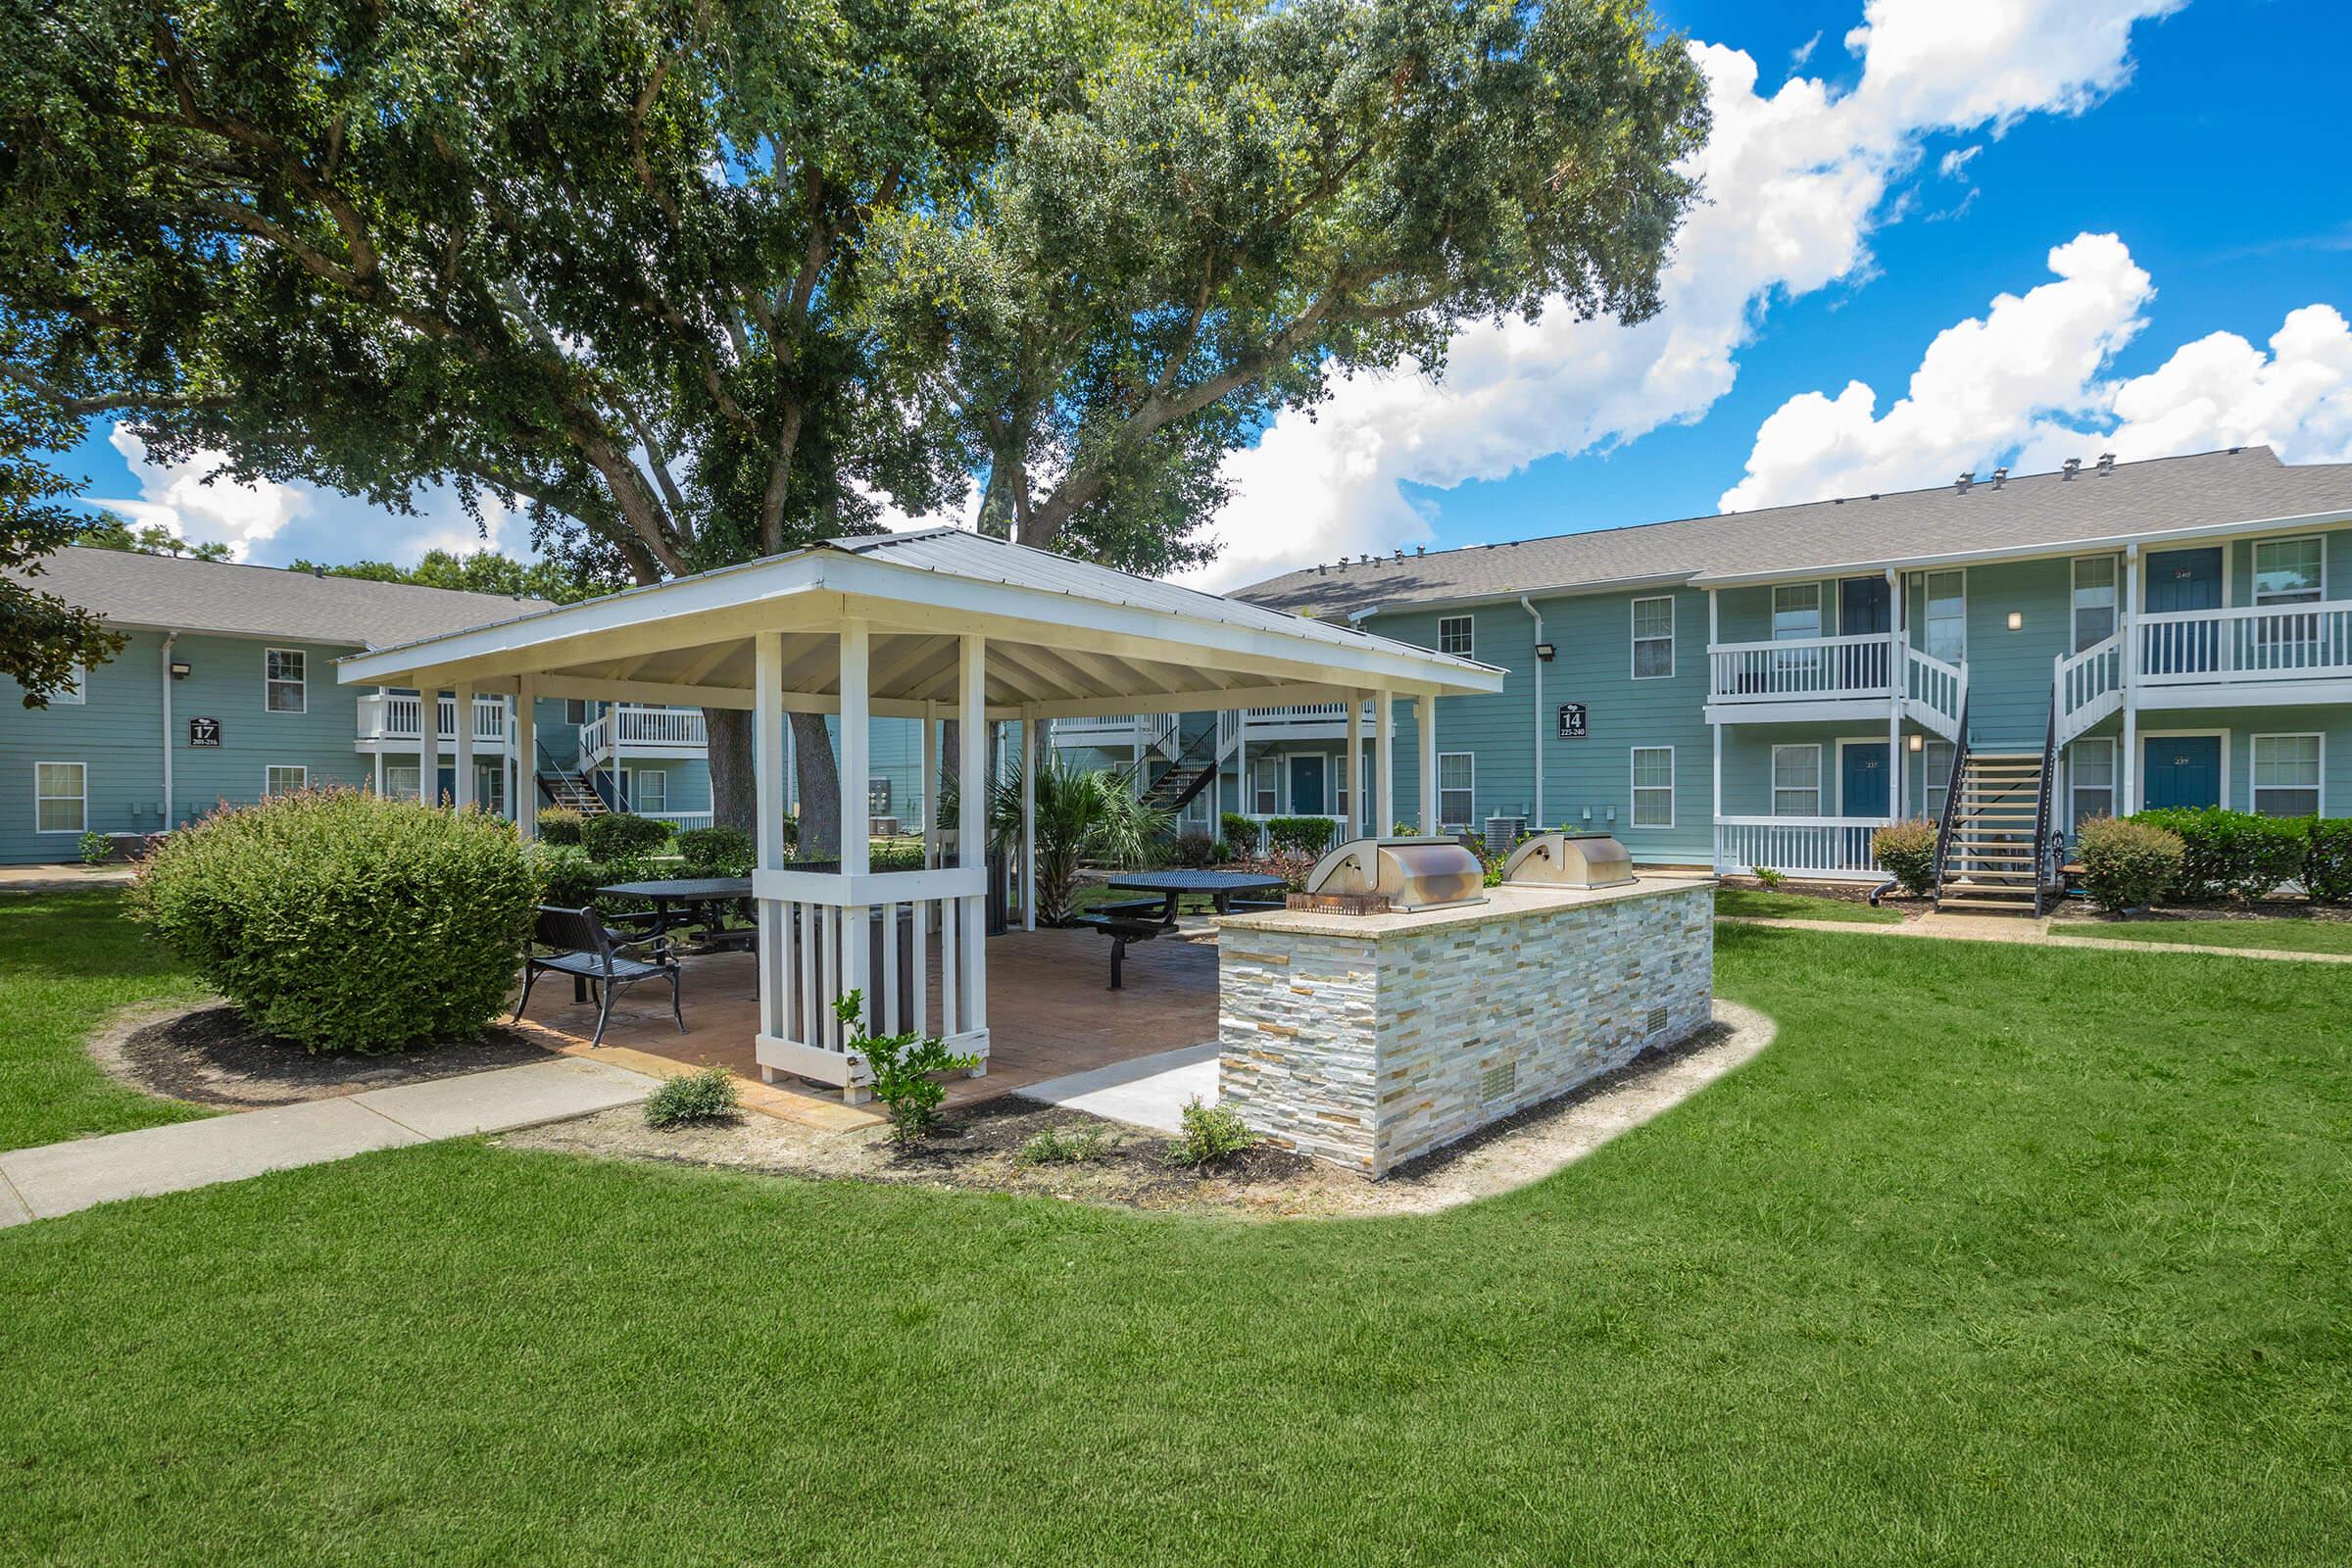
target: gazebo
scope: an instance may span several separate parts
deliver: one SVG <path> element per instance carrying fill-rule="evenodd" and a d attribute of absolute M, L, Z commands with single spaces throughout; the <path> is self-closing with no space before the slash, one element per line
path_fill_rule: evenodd
<path fill-rule="evenodd" d="M 538 698 L 578 698 L 748 710 L 754 721 L 759 1024 L 755 1055 L 764 1077 L 795 1074 L 863 1098 L 871 1074 L 836 1016 L 837 998 L 860 992 L 868 1033 L 937 1033 L 957 1053 L 988 1055 L 984 762 L 987 720 L 1019 721 L 1025 782 L 1035 777 L 1041 724 L 1054 718 L 1347 703 L 1350 757 L 1361 757 L 1365 704 L 1374 720 L 1376 823 L 1393 822 L 1396 704 L 1415 702 L 1420 813 L 1435 832 L 1437 697 L 1499 691 L 1502 671 L 1332 623 L 1282 613 L 954 528 L 827 541 L 799 551 L 342 660 L 341 683 L 455 693 L 460 713 L 479 695 L 516 698 L 518 754 L 533 756 L 532 708 Z M 869 719 L 878 716 L 921 721 L 926 778 L 935 777 L 939 723 L 960 722 L 956 856 L 934 851 L 923 869 L 874 872 L 864 832 Z M 784 719 L 787 713 L 839 715 L 842 844 L 838 871 L 794 869 L 784 856 Z M 458 807 L 470 807 L 469 726 L 459 725 Z M 1034 799 L 1024 801 L 1020 865 L 1025 887 L 1034 870 Z M 911 973 L 902 974 L 897 928 L 904 917 L 917 936 Z M 526 786 L 515 808 L 522 833 L 534 835 L 536 802 Z M 879 919 L 883 940 L 859 939 Z"/>

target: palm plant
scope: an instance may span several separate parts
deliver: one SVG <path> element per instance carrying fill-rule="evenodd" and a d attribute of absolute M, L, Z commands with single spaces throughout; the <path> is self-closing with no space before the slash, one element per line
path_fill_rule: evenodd
<path fill-rule="evenodd" d="M 1164 852 L 1172 821 L 1170 814 L 1137 800 L 1126 777 L 1110 771 L 1077 771 L 1053 759 L 1041 766 L 1036 782 L 1036 881 L 1039 921 L 1052 926 L 1070 922 L 1076 873 L 1087 860 L 1133 867 L 1156 862 Z M 991 837 L 1000 847 L 1017 848 L 1022 838 L 1023 780 L 1017 763 L 1001 778 L 992 794 L 989 820 Z"/>

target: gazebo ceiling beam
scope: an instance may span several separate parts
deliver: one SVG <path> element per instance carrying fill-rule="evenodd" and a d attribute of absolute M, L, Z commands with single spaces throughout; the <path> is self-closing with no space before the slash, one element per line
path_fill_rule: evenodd
<path fill-rule="evenodd" d="M 1045 651 L 1005 643 L 992 646 L 989 651 L 992 663 L 1009 666 L 1026 678 L 1022 695 L 1032 701 L 1064 701 L 1078 699 L 1088 694 L 1089 684 L 1083 679 L 1073 681 L 1063 672 L 1055 668 Z"/>
<path fill-rule="evenodd" d="M 1036 704 L 1033 709 L 1040 718 L 1089 717 L 1111 713 L 1159 713 L 1279 707 L 1347 702 L 1358 689 L 1337 684 L 1282 684 L 1207 690 L 1151 696 L 1124 696 Z"/>

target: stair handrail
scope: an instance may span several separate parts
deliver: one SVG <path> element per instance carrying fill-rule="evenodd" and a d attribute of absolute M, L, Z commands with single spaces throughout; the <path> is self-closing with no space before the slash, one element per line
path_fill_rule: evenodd
<path fill-rule="evenodd" d="M 1969 712 L 1971 697 L 1963 693 L 1956 736 L 1953 741 L 1954 751 L 1947 778 L 1946 797 L 1938 826 L 1935 859 L 1936 904 L 1940 907 L 1952 837 L 1969 751 Z M 1923 792 L 1926 786 L 1924 753 L 1923 755 Z"/>
<path fill-rule="evenodd" d="M 2045 892 L 2050 878 L 2046 875 L 2057 742 L 2057 692 L 2054 686 L 2046 729 L 2036 810 L 2034 868 L 2034 912 L 2037 918 L 2044 912 Z"/>
<path fill-rule="evenodd" d="M 2107 695 L 2121 690 L 2124 639 L 2119 631 L 2071 655 L 2059 655 L 2054 658 L 2053 702 L 2058 705 L 2062 726 L 2061 745 L 2083 727 L 2073 725 L 2074 716 Z"/>

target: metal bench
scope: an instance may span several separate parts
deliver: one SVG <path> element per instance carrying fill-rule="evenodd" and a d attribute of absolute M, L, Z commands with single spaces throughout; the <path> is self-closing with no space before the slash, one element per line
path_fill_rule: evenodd
<path fill-rule="evenodd" d="M 1138 919 L 1090 913 L 1079 918 L 1078 923 L 1094 928 L 1112 939 L 1109 990 L 1123 989 L 1123 963 L 1128 943 L 1149 941 L 1157 937 L 1164 928 L 1156 919 Z"/>
<path fill-rule="evenodd" d="M 1106 902 L 1091 906 L 1090 914 L 1118 919 L 1160 918 L 1167 903 L 1164 898 L 1152 897 Z"/>
<path fill-rule="evenodd" d="M 614 997 L 639 980 L 664 976 L 672 989 L 673 1017 L 684 1034 L 679 962 L 662 951 L 650 962 L 617 954 L 611 931 L 589 910 L 540 906 L 532 946 L 561 950 L 547 957 L 526 949 L 522 993 L 514 1018 L 520 1020 L 536 978 L 542 972 L 562 972 L 591 987 L 600 1009 L 591 1045 L 598 1046 L 608 1024 Z"/>

